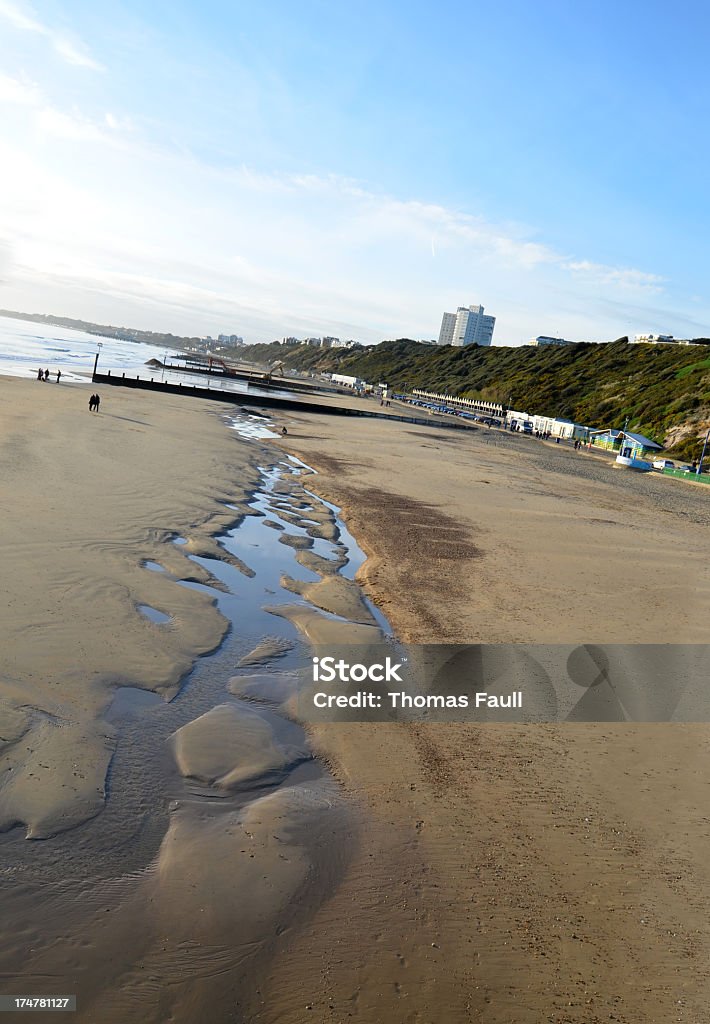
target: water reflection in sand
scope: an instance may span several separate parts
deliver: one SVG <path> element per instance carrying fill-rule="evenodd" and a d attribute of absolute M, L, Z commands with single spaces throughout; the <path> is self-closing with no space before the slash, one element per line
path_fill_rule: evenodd
<path fill-rule="evenodd" d="M 106 806 L 95 818 L 42 844 L 24 844 L 18 829 L 2 837 L 7 861 L 18 884 L 3 894 L 6 918 L 13 921 L 13 936 L 0 954 L 0 971 L 39 992 L 52 985 L 79 993 L 78 1021 L 193 1021 L 209 1000 L 213 1019 L 251 993 L 277 934 L 304 921 L 334 887 L 345 862 L 354 820 L 336 784 L 314 759 L 302 727 L 287 717 L 299 667 L 310 654 L 306 643 L 320 623 L 345 640 L 350 630 L 379 632 L 384 620 L 369 606 L 351 580 L 360 555 L 333 508 L 305 489 L 300 477 L 308 469 L 291 460 L 265 470 L 247 515 L 218 539 L 225 559 L 190 554 L 190 537 L 172 538 L 219 586 L 185 580 L 174 583 L 207 593 L 232 626 L 217 653 L 199 660 L 171 702 L 134 686 L 119 687 L 106 714 L 107 735 L 117 733 L 116 749 L 108 776 Z M 148 572 L 164 571 L 161 562 L 143 563 Z M 158 611 L 141 605 L 136 614 Z"/>

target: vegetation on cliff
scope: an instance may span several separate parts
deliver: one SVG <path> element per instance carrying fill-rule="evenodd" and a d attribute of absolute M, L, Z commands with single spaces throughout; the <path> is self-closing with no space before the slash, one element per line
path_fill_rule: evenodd
<path fill-rule="evenodd" d="M 257 345 L 240 349 L 240 356 L 263 365 L 280 358 L 289 367 L 307 371 L 353 374 L 375 384 L 384 382 L 397 389 L 418 387 L 463 397 L 479 397 L 534 414 L 567 418 L 592 427 L 624 427 L 642 433 L 667 446 L 679 458 L 697 458 L 702 438 L 710 422 L 710 346 L 635 345 L 623 339 L 607 344 L 580 343 L 572 346 L 460 348 L 425 345 L 406 338 L 370 347 L 356 346 L 350 349 L 325 349 L 307 346 Z"/>

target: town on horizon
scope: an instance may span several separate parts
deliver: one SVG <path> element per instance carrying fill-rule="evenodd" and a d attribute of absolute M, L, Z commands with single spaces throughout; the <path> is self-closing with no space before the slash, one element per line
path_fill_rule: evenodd
<path fill-rule="evenodd" d="M 160 344 L 167 342 L 181 342 L 198 351 L 221 351 L 246 347 L 256 344 L 278 344 L 290 347 L 303 345 L 328 349 L 348 349 L 360 346 L 369 348 L 393 339 L 382 339 L 378 342 L 369 343 L 327 335 L 285 336 L 265 342 L 248 342 L 241 334 L 224 332 L 217 335 L 178 335 L 171 333 L 101 324 L 76 318 L 44 313 L 27 313 L 2 309 L 0 316 L 33 322 L 47 323 L 123 340 Z M 624 338 L 631 344 L 677 345 L 686 346 L 707 343 L 707 338 L 676 338 L 671 334 L 647 332 L 601 341 L 573 340 L 554 335 L 541 334 L 525 342 L 493 345 L 496 316 L 485 314 L 484 305 L 458 306 L 456 313 L 443 312 L 438 338 L 407 339 L 424 345 L 460 347 L 470 346 L 507 348 L 557 346 L 571 346 L 577 344 L 605 344 Z"/>

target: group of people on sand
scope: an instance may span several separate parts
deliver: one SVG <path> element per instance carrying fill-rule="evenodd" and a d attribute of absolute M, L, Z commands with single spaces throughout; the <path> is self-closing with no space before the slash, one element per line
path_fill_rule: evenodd
<path fill-rule="evenodd" d="M 38 371 L 37 378 L 38 381 L 49 381 L 50 372 L 49 368 L 42 370 L 41 367 Z M 62 375 L 59 369 L 56 372 L 56 382 L 59 383 Z"/>
<path fill-rule="evenodd" d="M 89 411 L 94 411 L 98 412 L 100 405 L 100 396 L 97 394 L 92 394 L 89 400 Z"/>

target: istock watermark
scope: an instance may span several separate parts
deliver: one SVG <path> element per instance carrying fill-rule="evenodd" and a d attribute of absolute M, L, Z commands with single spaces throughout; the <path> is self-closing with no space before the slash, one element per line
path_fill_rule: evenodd
<path fill-rule="evenodd" d="M 298 695 L 298 714 L 304 721 L 383 721 L 474 722 L 481 723 L 710 721 L 710 648 L 706 645 L 400 645 L 384 642 L 374 645 L 317 648 L 309 667 L 302 673 Z"/>
<path fill-rule="evenodd" d="M 397 664 L 387 655 L 383 663 L 366 664 L 362 662 L 349 663 L 343 658 L 337 659 L 331 656 L 320 657 L 314 655 L 313 660 L 312 678 L 314 682 L 322 682 L 329 683 L 337 680 L 343 683 L 354 682 L 359 683 L 367 680 L 378 683 L 383 682 L 402 682 L 399 672 L 403 664 Z"/>

